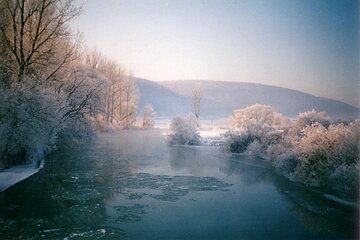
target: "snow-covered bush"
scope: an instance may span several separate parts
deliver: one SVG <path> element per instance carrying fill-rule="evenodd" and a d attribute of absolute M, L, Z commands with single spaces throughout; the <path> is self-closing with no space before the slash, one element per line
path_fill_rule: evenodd
<path fill-rule="evenodd" d="M 329 181 L 328 185 L 334 190 L 338 192 L 343 195 L 351 196 L 356 198 L 358 193 L 359 186 L 358 184 L 359 176 L 359 172 L 360 168 L 358 163 L 356 166 L 352 165 L 344 165 L 344 164 L 337 167 L 332 171 L 329 177 Z"/>
<path fill-rule="evenodd" d="M 224 149 L 230 152 L 243 153 L 266 158 L 270 160 L 275 168 L 282 174 L 294 181 L 298 181 L 310 186 L 317 186 L 349 196 L 356 194 L 358 188 L 358 184 L 360 129 L 360 123 L 357 121 L 344 123 L 331 124 L 331 120 L 325 113 L 321 112 L 312 111 L 301 113 L 294 120 L 290 126 L 286 122 L 281 115 L 273 113 L 270 106 L 256 105 L 240 110 L 236 110 L 234 116 L 231 117 L 231 123 L 232 129 L 223 135 L 225 139 Z"/>
<path fill-rule="evenodd" d="M 248 146 L 254 142 L 254 141 L 258 141 L 260 140 L 259 136 L 258 136 L 247 131 L 241 131 L 237 130 L 237 131 L 230 130 L 222 135 L 224 137 L 225 141 L 223 147 L 222 145 L 223 149 L 227 152 L 238 153 L 243 153 L 247 150 Z"/>
<path fill-rule="evenodd" d="M 299 113 L 299 115 L 293 120 L 291 128 L 291 134 L 296 135 L 301 135 L 303 129 L 306 127 L 316 123 L 320 124 L 326 128 L 331 124 L 331 120 L 329 116 L 327 116 L 325 112 L 316 112 L 315 110 L 311 110 L 313 111 L 310 111 Z"/>
<path fill-rule="evenodd" d="M 298 159 L 296 168 L 294 172 L 294 178 L 309 185 L 316 186 L 325 186 L 331 188 L 337 188 L 332 183 L 335 178 L 337 182 L 347 186 L 352 185 L 357 181 L 355 175 L 351 173 L 356 167 L 359 162 L 359 149 L 358 145 L 360 140 L 359 124 L 353 123 L 348 126 L 344 126 L 343 124 L 335 125 L 331 125 L 327 128 L 326 128 L 320 124 L 314 124 L 305 128 L 302 132 L 303 136 L 295 147 L 298 154 Z M 340 180 L 340 176 L 348 176 Z M 350 174 L 344 174 L 344 172 L 348 172 Z"/>
<path fill-rule="evenodd" d="M 292 180 L 301 182 L 310 186 L 320 186 L 330 190 L 333 190 L 341 194 L 352 195 L 357 192 L 359 157 L 359 152 L 360 130 L 358 122 L 353 122 L 347 125 L 341 124 L 333 124 L 325 128 L 322 124 L 318 123 L 313 124 L 306 127 L 302 130 L 301 136 L 295 136 L 291 134 L 285 135 L 282 141 L 277 144 L 270 145 L 267 149 L 267 156 L 273 160 L 273 164 L 278 171 Z"/>
<path fill-rule="evenodd" d="M 264 157 L 264 149 L 266 146 L 258 140 L 253 140 L 250 145 L 249 144 L 246 150 L 245 154 L 251 156 L 262 158 Z"/>
<path fill-rule="evenodd" d="M 288 125 L 288 119 L 279 113 L 273 111 L 271 106 L 266 105 L 256 104 L 251 106 L 250 106 L 243 109 L 239 109 L 235 110 L 233 115 L 231 116 L 229 121 L 232 128 L 249 131 L 250 132 L 256 132 L 263 131 L 267 129 L 277 129 Z"/>
<path fill-rule="evenodd" d="M 271 142 L 268 146 L 266 150 L 265 154 L 267 158 L 273 161 L 273 164 L 280 172 L 288 177 L 293 173 L 296 166 L 295 158 L 297 160 L 297 152 L 295 152 L 295 144 L 297 139 L 290 135 L 285 132 L 283 132 L 281 137 L 279 136 L 276 141 Z"/>
<path fill-rule="evenodd" d="M 282 129 L 288 125 L 288 120 L 279 113 L 274 112 L 270 106 L 264 105 L 256 104 L 243 109 L 235 110 L 234 115 L 230 117 L 230 122 L 231 130 L 224 134 L 223 135 L 225 139 L 224 149 L 229 152 L 244 153 L 259 156 L 264 156 L 266 149 L 270 144 L 274 144 L 280 141 L 283 131 Z"/>
<path fill-rule="evenodd" d="M 168 139 L 170 145 L 197 145 L 201 143 L 199 133 L 197 132 L 196 119 L 191 116 L 187 118 L 177 117 L 173 118 L 170 124 L 169 130 Z"/>
<path fill-rule="evenodd" d="M 303 136 L 302 131 L 303 129 L 316 123 L 321 125 L 327 128 L 330 124 L 331 120 L 324 112 L 317 112 L 314 110 L 310 111 L 301 113 L 293 120 L 291 124 L 283 128 L 280 134 L 275 137 L 276 141 L 272 141 L 267 143 L 268 147 L 267 146 L 266 154 L 267 158 L 276 160 L 275 165 L 284 166 L 281 162 L 286 159 L 292 159 L 296 158 L 296 153 L 295 149 L 297 145 Z M 292 169 L 294 164 L 290 164 L 291 166 L 290 168 L 286 167 L 286 169 Z"/>

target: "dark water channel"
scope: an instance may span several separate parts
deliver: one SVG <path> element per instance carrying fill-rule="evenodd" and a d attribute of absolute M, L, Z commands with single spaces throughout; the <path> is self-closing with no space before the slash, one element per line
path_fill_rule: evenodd
<path fill-rule="evenodd" d="M 0 193 L 0 239 L 355 239 L 358 228 L 357 208 L 341 204 L 326 198 L 321 193 L 290 182 L 278 175 L 264 161 L 224 155 L 217 147 L 169 147 L 159 129 L 153 131 L 125 131 L 117 133 L 102 134 L 89 145 L 76 147 L 64 147 L 53 153 L 39 173 Z"/>

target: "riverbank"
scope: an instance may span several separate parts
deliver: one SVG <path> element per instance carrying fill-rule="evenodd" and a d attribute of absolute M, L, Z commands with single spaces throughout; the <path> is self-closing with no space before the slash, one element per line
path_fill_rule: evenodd
<path fill-rule="evenodd" d="M 14 166 L 6 169 L 0 172 L 0 192 L 4 191 L 8 188 L 22 181 L 40 171 L 43 167 L 43 163 L 41 163 L 39 167 L 37 164 L 31 164 Z"/>

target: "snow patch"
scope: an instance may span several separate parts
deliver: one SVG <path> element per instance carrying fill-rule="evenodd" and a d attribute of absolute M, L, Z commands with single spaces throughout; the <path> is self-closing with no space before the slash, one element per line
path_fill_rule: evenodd
<path fill-rule="evenodd" d="M 224 129 L 215 129 L 211 130 L 200 130 L 199 132 L 201 137 L 206 138 L 214 138 L 222 136 L 220 135 L 226 132 L 226 130 Z"/>
<path fill-rule="evenodd" d="M 226 129 L 214 128 L 212 129 L 200 129 L 199 133 L 201 137 L 202 141 L 202 142 L 204 145 L 217 146 L 222 145 L 224 141 L 223 137 L 221 135 L 226 132 Z"/>
<path fill-rule="evenodd" d="M 37 164 L 18 165 L 4 170 L 0 172 L 0 192 L 1 192 L 21 181 L 31 176 L 36 173 L 43 167 L 43 163 L 41 163 L 39 167 Z"/>

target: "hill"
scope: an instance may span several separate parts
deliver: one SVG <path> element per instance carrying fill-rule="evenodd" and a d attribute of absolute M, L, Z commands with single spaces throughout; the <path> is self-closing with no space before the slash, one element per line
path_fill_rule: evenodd
<path fill-rule="evenodd" d="M 184 115 L 190 111 L 190 98 L 187 96 L 173 92 L 173 91 L 161 85 L 156 82 L 143 79 L 139 78 L 135 78 L 135 82 L 138 88 L 140 95 L 139 104 L 139 108 L 140 112 L 146 104 L 152 104 L 156 112 L 158 117 L 171 117 L 179 115 Z"/>
<path fill-rule="evenodd" d="M 214 118 L 227 117 L 232 114 L 234 109 L 242 108 L 256 103 L 265 104 L 272 106 L 274 110 L 283 114 L 289 117 L 294 117 L 300 112 L 311 110 L 322 111 L 335 118 L 356 118 L 359 113 L 359 109 L 346 103 L 331 99 L 318 97 L 299 91 L 285 88 L 253 83 L 194 80 L 155 82 L 138 78 L 136 81 L 141 95 L 140 100 L 140 109 L 149 102 L 153 105 L 158 116 L 169 117 L 177 115 L 182 115 L 190 112 L 191 106 L 191 94 L 194 89 L 200 87 L 204 93 L 202 113 L 202 118 Z"/>

